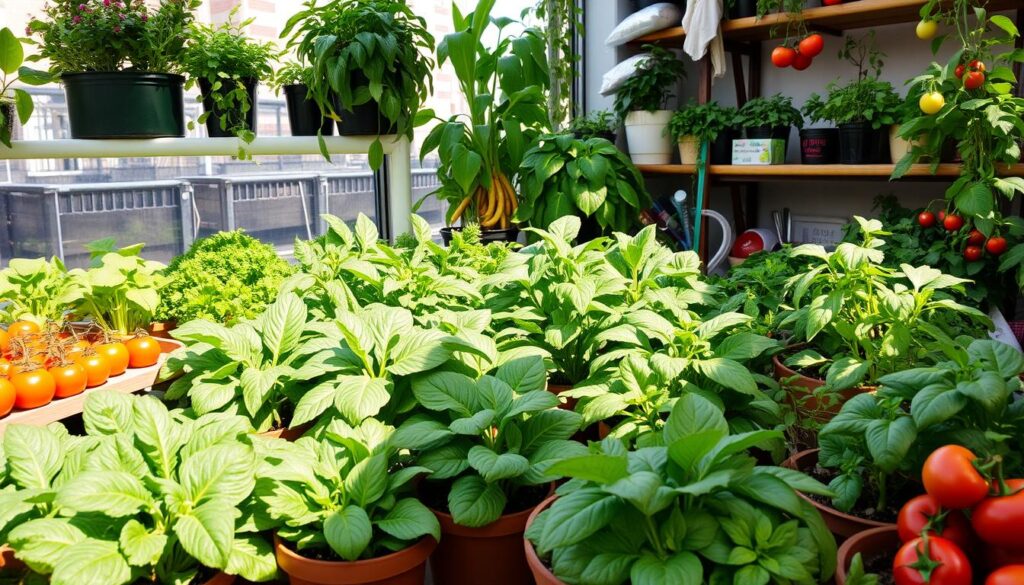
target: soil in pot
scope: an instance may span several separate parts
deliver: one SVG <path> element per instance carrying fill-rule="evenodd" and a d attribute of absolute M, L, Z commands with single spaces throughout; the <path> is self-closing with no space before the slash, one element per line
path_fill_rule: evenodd
<path fill-rule="evenodd" d="M 518 228 L 513 227 L 508 229 L 485 229 L 481 230 L 481 241 L 484 243 L 513 243 L 518 240 L 519 232 Z M 444 227 L 440 230 L 443 242 L 447 247 L 451 244 L 453 232 L 461 232 L 464 228 L 460 226 L 453 226 L 451 227 Z"/>
<path fill-rule="evenodd" d="M 838 161 L 839 141 L 839 131 L 835 128 L 813 128 L 800 130 L 801 164 L 812 165 L 834 164 Z"/>
<path fill-rule="evenodd" d="M 837 554 L 836 585 L 845 585 L 847 581 L 847 571 L 855 556 L 859 553 L 864 564 L 865 573 L 878 575 L 880 585 L 894 585 L 895 581 L 892 574 L 893 559 L 900 545 L 900 541 L 897 530 L 893 527 L 883 527 L 862 532 L 846 541 L 840 547 Z"/>
<path fill-rule="evenodd" d="M 316 102 L 308 98 L 308 87 L 304 84 L 292 84 L 283 87 L 286 99 L 290 127 L 292 136 L 316 136 L 318 132 L 324 136 L 333 135 L 335 125 L 333 120 L 324 116 Z"/>
<path fill-rule="evenodd" d="M 211 96 L 211 83 L 205 79 L 199 79 L 200 90 L 203 96 L 208 96 L 203 99 L 204 110 L 211 113 L 206 122 L 207 132 L 209 137 L 234 137 L 237 130 L 247 129 L 257 133 L 258 114 L 257 97 L 259 79 L 246 79 L 242 81 L 248 95 L 250 109 L 244 114 L 239 110 L 225 112 L 216 106 Z M 225 127 L 221 127 L 221 118 L 226 118 Z"/>
<path fill-rule="evenodd" d="M 67 103 L 71 137 L 77 139 L 142 138 L 185 137 L 185 122 L 183 98 L 184 77 L 176 75 L 156 73 L 114 72 L 105 73 L 91 72 L 61 75 L 61 79 Z"/>
<path fill-rule="evenodd" d="M 434 511 L 441 525 L 442 535 L 441 542 L 429 561 L 434 583 L 448 585 L 533 585 L 523 546 L 523 535 L 529 516 L 542 501 L 552 493 L 553 486 L 537 486 L 520 489 L 510 497 L 503 516 L 492 524 L 479 528 L 469 528 L 456 525 L 447 511 L 447 495 L 450 490 L 450 483 L 446 481 L 423 481 L 420 488 L 420 499 Z"/>
<path fill-rule="evenodd" d="M 298 554 L 286 543 L 275 536 L 275 553 L 280 570 L 287 574 L 290 585 L 424 585 L 427 560 L 438 545 L 435 540 L 428 536 L 406 549 L 378 558 L 349 562 L 340 560 L 332 554 L 317 555 L 325 558 L 313 558 Z"/>

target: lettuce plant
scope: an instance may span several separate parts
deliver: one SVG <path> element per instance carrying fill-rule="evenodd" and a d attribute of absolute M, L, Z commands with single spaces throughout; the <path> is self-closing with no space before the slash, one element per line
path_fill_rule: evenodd
<path fill-rule="evenodd" d="M 411 387 L 422 411 L 413 414 L 398 430 L 392 440 L 396 447 L 414 451 L 417 463 L 433 471 L 426 482 L 443 481 L 451 484 L 447 498 L 448 508 L 455 522 L 463 526 L 480 527 L 494 522 L 503 514 L 510 499 L 526 486 L 543 486 L 558 478 L 546 472 L 547 465 L 556 458 L 579 452 L 583 446 L 569 439 L 579 429 L 580 417 L 575 413 L 557 408 L 558 398 L 545 390 L 546 372 L 543 361 L 538 355 L 513 359 L 499 366 L 492 375 L 484 375 L 476 379 L 456 371 L 438 371 L 416 378 Z"/>
<path fill-rule="evenodd" d="M 75 277 L 69 274 L 63 263 L 55 257 L 48 261 L 44 258 L 34 259 L 11 258 L 7 267 L 0 271 L 0 298 L 4 298 L 4 305 L 0 312 L 0 320 L 8 323 L 20 319 L 30 320 L 40 325 L 47 321 L 62 321 L 71 304 L 78 296 L 81 285 Z"/>
<path fill-rule="evenodd" d="M 87 436 L 69 437 L 62 427 L 11 427 L 4 438 L 6 488 L 0 494 L 5 503 L 2 528 L 17 557 L 36 573 L 47 575 L 54 585 L 113 585 L 143 582 L 189 584 L 206 568 L 240 575 L 252 581 L 267 581 L 277 573 L 271 546 L 256 533 L 254 525 L 237 519 L 251 515 L 250 498 L 255 482 L 257 455 L 248 438 L 249 425 L 243 418 L 218 414 L 191 420 L 169 411 L 156 399 L 102 391 L 87 398 L 83 415 Z"/>
<path fill-rule="evenodd" d="M 663 430 L 663 445 L 628 451 L 620 441 L 610 438 L 591 446 L 588 454 L 564 458 L 551 465 L 547 472 L 573 478 L 558 489 L 558 498 L 536 518 L 525 534 L 559 579 L 570 585 L 640 585 L 722 583 L 818 583 L 829 579 L 834 571 L 836 550 L 834 539 L 813 507 L 797 496 L 794 490 L 823 494 L 829 493 L 824 485 L 798 472 L 775 467 L 759 467 L 745 451 L 751 446 L 781 435 L 765 430 L 730 435 L 726 419 L 715 405 L 695 394 L 686 394 L 678 400 Z"/>
<path fill-rule="evenodd" d="M 437 518 L 412 493 L 412 479 L 430 471 L 422 467 L 402 466 L 397 451 L 389 442 L 394 429 L 370 418 L 354 428 L 335 418 L 325 429 L 321 440 L 306 436 L 293 443 L 281 440 L 270 441 L 257 481 L 256 492 L 279 537 L 300 551 L 322 551 L 331 553 L 346 561 L 374 558 L 407 548 L 426 535 L 440 540 L 440 528 Z"/>
<path fill-rule="evenodd" d="M 142 246 L 134 246 L 119 251 L 102 254 L 93 260 L 94 266 L 85 271 L 77 269 L 70 273 L 81 285 L 75 300 L 74 310 L 78 316 L 92 319 L 105 329 L 127 335 L 147 326 L 152 322 L 160 301 L 160 291 L 167 281 L 161 273 L 165 266 L 158 262 L 145 260 L 139 254 Z"/>

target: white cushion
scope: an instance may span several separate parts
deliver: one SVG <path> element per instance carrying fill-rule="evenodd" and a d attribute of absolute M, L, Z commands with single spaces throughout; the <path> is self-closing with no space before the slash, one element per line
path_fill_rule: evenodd
<path fill-rule="evenodd" d="M 676 5 L 665 1 L 648 7 L 637 12 L 624 19 L 612 32 L 606 40 L 606 45 L 610 47 L 620 46 L 648 34 L 674 26 L 680 26 L 684 12 Z"/>
<path fill-rule="evenodd" d="M 641 54 L 631 57 L 623 61 L 604 74 L 600 91 L 601 95 L 607 96 L 615 93 L 623 85 L 626 80 L 635 75 L 638 70 L 645 69 L 641 65 L 650 57 L 650 53 L 641 53 Z"/>

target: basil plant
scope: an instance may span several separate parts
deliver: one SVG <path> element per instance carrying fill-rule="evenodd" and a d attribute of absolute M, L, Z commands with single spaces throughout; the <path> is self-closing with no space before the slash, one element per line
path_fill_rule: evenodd
<path fill-rule="evenodd" d="M 0 532 L 26 566 L 56 585 L 116 585 L 141 582 L 188 585 L 207 570 L 221 571 L 253 581 L 268 581 L 276 575 L 276 563 L 270 546 L 247 519 L 253 514 L 251 494 L 255 484 L 257 453 L 249 439 L 250 426 L 243 417 L 216 414 L 191 420 L 169 411 L 157 399 L 102 391 L 87 397 L 83 414 L 87 435 L 72 437 L 58 424 L 47 428 L 13 425 L 4 436 L 0 496 Z"/>
<path fill-rule="evenodd" d="M 782 585 L 824 582 L 832 577 L 836 562 L 836 542 L 815 509 L 794 490 L 828 495 L 826 487 L 799 472 L 776 467 L 759 467 L 746 451 L 750 446 L 781 435 L 778 431 L 763 430 L 731 435 L 724 415 L 714 404 L 696 394 L 686 394 L 678 400 L 664 427 L 662 445 L 629 451 L 618 439 L 610 438 L 591 446 L 588 454 L 563 458 L 550 466 L 547 472 L 573 478 L 557 490 L 558 498 L 531 523 L 525 535 L 559 580 L 570 585 L 643 585 L 723 583 L 754 583 Z"/>

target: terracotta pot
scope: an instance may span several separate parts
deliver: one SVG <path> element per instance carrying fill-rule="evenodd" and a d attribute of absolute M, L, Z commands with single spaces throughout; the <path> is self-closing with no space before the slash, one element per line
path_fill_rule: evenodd
<path fill-rule="evenodd" d="M 472 528 L 456 525 L 449 513 L 433 510 L 440 523 L 442 535 L 441 542 L 430 561 L 434 583 L 446 585 L 533 585 L 530 569 L 527 563 L 522 543 L 528 519 L 537 507 L 505 515 L 489 525 L 479 528 Z"/>
<path fill-rule="evenodd" d="M 523 541 L 527 562 L 531 572 L 537 585 L 566 585 L 554 576 L 550 569 L 540 560 L 532 543 L 524 537 Z M 527 528 L 531 525 L 537 516 L 557 499 L 557 496 L 551 496 L 536 507 L 529 517 L 526 524 Z"/>
<path fill-rule="evenodd" d="M 312 426 L 312 422 L 292 428 L 285 428 L 268 431 L 262 433 L 258 433 L 258 436 L 270 438 L 280 438 L 288 441 L 293 442 L 302 437 Z"/>
<path fill-rule="evenodd" d="M 774 368 L 774 375 L 776 380 L 780 382 L 786 380 L 785 388 L 790 402 L 800 418 L 807 419 L 822 423 L 828 422 L 839 412 L 845 402 L 857 395 L 875 391 L 875 387 L 865 386 L 848 389 L 838 392 L 840 399 L 838 403 L 827 406 L 820 403 L 814 395 L 814 391 L 825 385 L 825 381 L 817 378 L 811 378 L 793 370 L 787 366 L 776 355 L 772 357 Z"/>
<path fill-rule="evenodd" d="M 556 395 L 559 395 L 570 390 L 574 387 L 572 385 L 554 384 L 549 383 L 547 387 L 548 391 Z M 578 399 L 566 397 L 566 401 L 560 404 L 559 408 L 566 410 L 574 410 Z"/>
<path fill-rule="evenodd" d="M 219 573 L 204 583 L 203 585 L 233 585 L 236 581 L 237 577 L 233 575 L 229 575 L 225 573 Z"/>
<path fill-rule="evenodd" d="M 601 440 L 605 439 L 610 433 L 613 427 L 604 421 L 599 421 L 597 425 L 598 439 Z"/>
<path fill-rule="evenodd" d="M 152 337 L 168 339 L 172 338 L 171 334 L 177 327 L 177 321 L 165 321 L 163 322 L 153 322 L 147 327 L 147 331 Z"/>
<path fill-rule="evenodd" d="M 0 545 L 0 570 L 13 570 L 15 571 L 24 569 L 26 565 L 14 557 L 14 550 L 5 545 Z"/>
<path fill-rule="evenodd" d="M 855 555 L 860 553 L 865 562 L 868 558 L 880 555 L 890 555 L 894 556 L 900 545 L 900 540 L 895 526 L 887 526 L 861 532 L 844 542 L 837 551 L 837 566 L 835 579 L 837 585 L 845 585 L 848 569 Z"/>
<path fill-rule="evenodd" d="M 290 585 L 423 585 L 425 579 L 426 563 L 428 558 L 437 546 L 437 542 L 431 537 L 425 537 L 413 545 L 403 550 L 378 558 L 351 562 L 314 560 L 301 556 L 287 546 L 275 535 L 275 553 L 279 568 L 288 575 Z"/>
<path fill-rule="evenodd" d="M 831 532 L 840 539 L 846 539 L 863 532 L 877 528 L 885 528 L 894 527 L 894 524 L 875 521 L 850 515 L 823 504 L 799 492 L 799 496 L 811 503 L 820 514 Z M 817 448 L 796 453 L 782 463 L 782 467 L 793 469 L 803 472 L 807 472 L 811 470 L 817 465 L 819 452 Z"/>

